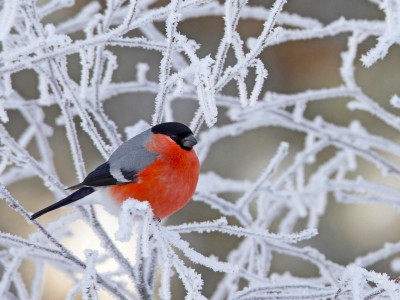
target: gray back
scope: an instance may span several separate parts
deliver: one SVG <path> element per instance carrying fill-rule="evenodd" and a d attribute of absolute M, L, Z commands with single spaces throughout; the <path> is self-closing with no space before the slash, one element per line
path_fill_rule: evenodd
<path fill-rule="evenodd" d="M 123 143 L 110 157 L 108 161 L 110 165 L 110 170 L 125 170 L 125 171 L 138 173 L 154 161 L 157 156 L 157 154 L 148 150 L 144 147 L 151 137 L 152 135 L 151 129 L 149 129 Z"/>

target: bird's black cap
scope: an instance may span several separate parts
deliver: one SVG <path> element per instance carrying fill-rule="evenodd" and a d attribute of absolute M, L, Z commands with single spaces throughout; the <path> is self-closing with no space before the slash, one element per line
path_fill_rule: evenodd
<path fill-rule="evenodd" d="M 178 122 L 168 122 L 162 123 L 154 126 L 151 130 L 154 134 L 163 134 L 168 136 L 172 139 L 182 148 L 186 150 L 190 150 L 197 142 L 193 135 L 193 133 L 190 128 L 183 124 Z"/>

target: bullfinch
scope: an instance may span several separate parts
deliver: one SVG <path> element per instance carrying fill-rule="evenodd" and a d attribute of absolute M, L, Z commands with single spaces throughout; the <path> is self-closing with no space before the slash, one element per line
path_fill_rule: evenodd
<path fill-rule="evenodd" d="M 76 191 L 65 198 L 31 215 L 32 220 L 46 213 L 66 205 L 73 203 L 78 205 L 85 204 L 84 198 L 97 191 L 103 192 L 103 201 L 112 202 L 113 207 L 119 207 L 125 199 L 132 198 L 141 201 L 148 201 L 156 217 L 161 218 L 167 217 L 180 209 L 188 203 L 195 191 L 200 171 L 200 166 L 198 158 L 193 148 L 198 142 L 190 129 L 183 124 L 176 122 L 169 122 L 159 124 L 141 133 L 125 142 L 114 151 L 107 162 L 103 163 L 93 171 L 80 183 L 68 188 Z"/>

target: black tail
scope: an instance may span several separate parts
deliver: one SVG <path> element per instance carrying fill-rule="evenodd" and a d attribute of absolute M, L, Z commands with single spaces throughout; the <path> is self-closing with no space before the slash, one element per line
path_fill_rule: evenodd
<path fill-rule="evenodd" d="M 83 187 L 73 193 L 65 198 L 41 210 L 33 214 L 30 218 L 31 220 L 35 219 L 44 214 L 51 211 L 74 202 L 94 192 L 95 190 L 91 187 Z"/>

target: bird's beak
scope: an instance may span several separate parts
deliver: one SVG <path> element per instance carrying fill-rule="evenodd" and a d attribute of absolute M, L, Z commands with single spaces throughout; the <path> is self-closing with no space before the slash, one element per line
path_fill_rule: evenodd
<path fill-rule="evenodd" d="M 197 141 L 193 134 L 190 135 L 186 137 L 182 140 L 182 145 L 186 148 L 190 149 L 195 145 L 197 144 Z"/>

